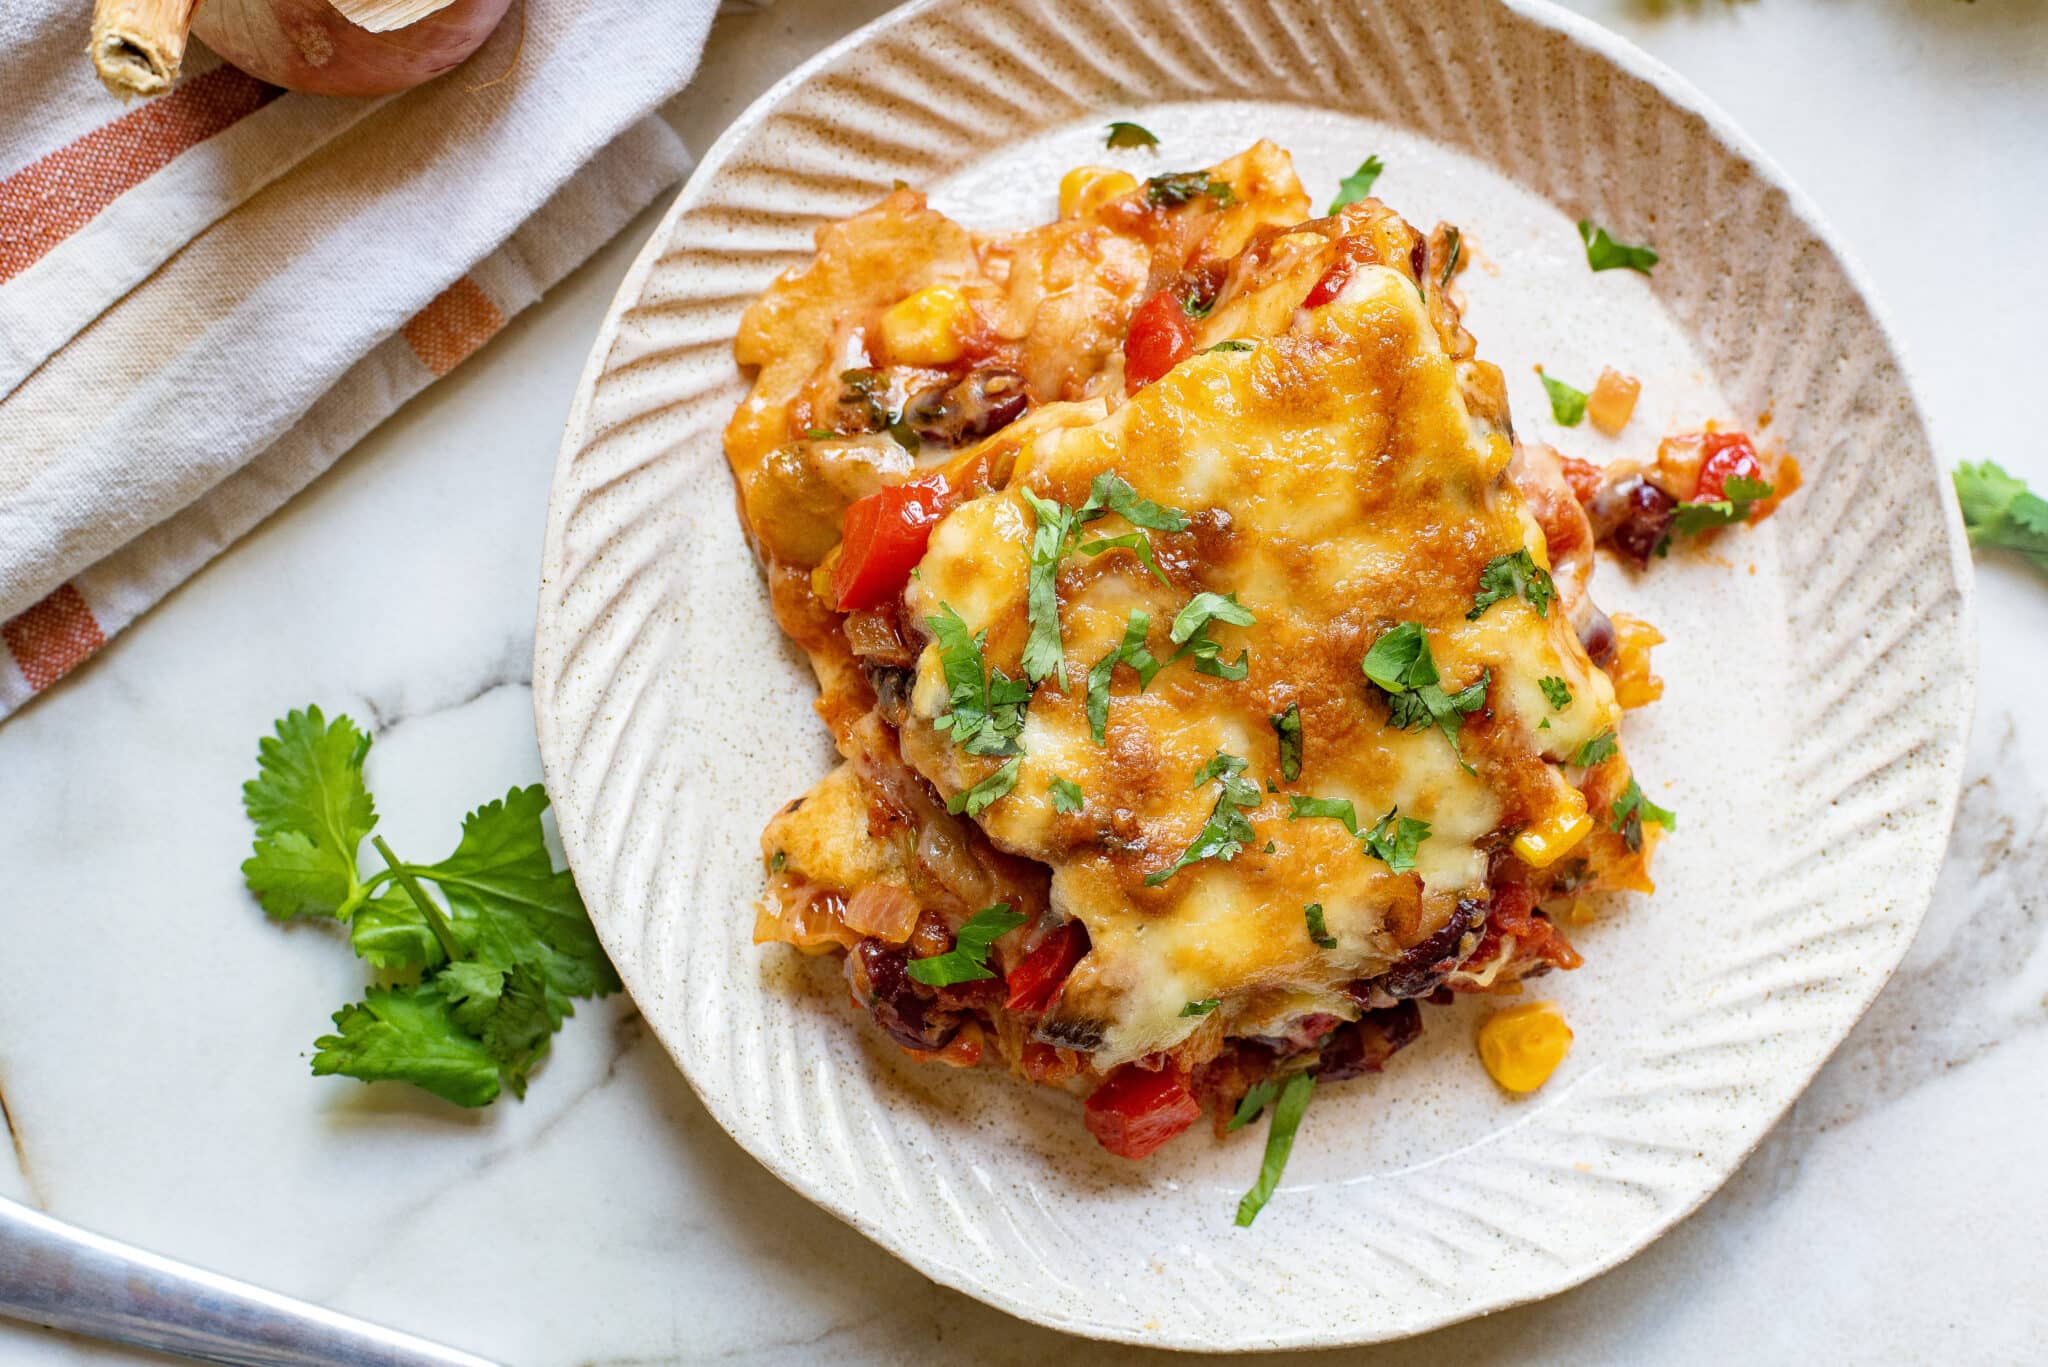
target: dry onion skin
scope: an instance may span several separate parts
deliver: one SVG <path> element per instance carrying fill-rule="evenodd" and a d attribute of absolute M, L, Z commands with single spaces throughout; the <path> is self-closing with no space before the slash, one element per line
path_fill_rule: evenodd
<path fill-rule="evenodd" d="M 175 84 L 189 33 L 194 33 L 227 62 L 262 81 L 291 90 L 320 95 L 377 96 L 412 88 L 459 65 L 485 41 L 509 8 L 510 0 L 204 0 L 97 0 L 90 50 L 96 70 L 107 88 L 122 97 L 159 95 Z"/>

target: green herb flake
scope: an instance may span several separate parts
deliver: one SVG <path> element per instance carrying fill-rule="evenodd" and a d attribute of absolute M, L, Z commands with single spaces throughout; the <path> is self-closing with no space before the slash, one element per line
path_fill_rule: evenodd
<path fill-rule="evenodd" d="M 1220 752 L 1199 769 L 1194 787 L 1214 780 L 1221 787 L 1209 819 L 1185 852 L 1171 865 L 1144 878 L 1145 886 L 1160 886 L 1184 868 L 1205 859 L 1232 860 L 1256 834 L 1244 811 L 1258 807 L 1262 799 L 1257 786 L 1242 776 L 1246 761 Z"/>
<path fill-rule="evenodd" d="M 1278 738 L 1279 763 L 1283 778 L 1290 783 L 1298 780 L 1302 769 L 1303 747 L 1303 731 L 1299 703 L 1291 703 L 1284 712 L 1270 716 L 1269 721 Z"/>
<path fill-rule="evenodd" d="M 1288 820 L 1313 819 L 1333 819 L 1339 821 L 1354 838 L 1360 834 L 1354 805 L 1349 799 L 1332 799 L 1312 796 L 1290 795 Z"/>
<path fill-rule="evenodd" d="M 1409 731 L 1435 723 L 1457 752 L 1463 717 L 1484 707 L 1490 683 L 1490 668 L 1469 686 L 1451 695 L 1442 690 L 1424 629 L 1417 623 L 1403 623 L 1380 635 L 1361 662 L 1365 675 L 1386 694 L 1390 725 Z M 1460 765 L 1471 771 L 1460 753 Z"/>
<path fill-rule="evenodd" d="M 1152 132 L 1135 122 L 1123 121 L 1114 121 L 1107 125 L 1106 147 L 1116 149 L 1156 148 L 1159 140 Z"/>
<path fill-rule="evenodd" d="M 2025 482 L 1989 461 L 1973 466 L 1964 462 L 1955 468 L 1953 479 L 1968 537 L 1972 545 L 2013 551 L 2028 559 L 2035 568 L 2048 574 L 2048 502 L 2031 492 Z"/>
<path fill-rule="evenodd" d="M 780 872 L 787 866 L 787 855 L 785 851 L 777 849 L 771 857 L 768 867 L 771 874 Z"/>
<path fill-rule="evenodd" d="M 1587 393 L 1554 378 L 1539 368 L 1538 375 L 1547 393 L 1554 421 L 1565 427 L 1577 426 L 1583 419 L 1588 401 Z"/>
<path fill-rule="evenodd" d="M 1324 949 L 1336 949 L 1339 944 L 1338 939 L 1327 930 L 1323 907 L 1318 903 L 1311 903 L 1304 907 L 1305 920 L 1309 936 L 1313 943 Z"/>
<path fill-rule="evenodd" d="M 974 913 L 957 931 L 953 948 L 943 954 L 911 961 L 906 965 L 910 977 L 927 986 L 941 987 L 992 978 L 997 975 L 985 965 L 995 940 L 1025 924 L 1027 917 L 1012 911 L 1008 902 L 999 902 Z"/>
<path fill-rule="evenodd" d="M 1289 1158 L 1296 1134 L 1314 1088 L 1314 1076 L 1306 1072 L 1298 1072 L 1288 1077 L 1280 1092 L 1269 1127 L 1267 1142 L 1258 1179 L 1241 1200 L 1236 1215 L 1238 1227 L 1249 1227 L 1277 1189 Z"/>
<path fill-rule="evenodd" d="M 1097 475 L 1092 482 L 1088 498 L 1076 512 L 1076 520 L 1084 524 L 1109 513 L 1114 513 L 1136 527 L 1154 531 L 1178 532 L 1186 529 L 1189 521 L 1186 513 L 1139 496 L 1131 485 L 1113 472 L 1105 472 Z"/>
<path fill-rule="evenodd" d="M 1079 785 L 1063 777 L 1056 776 L 1049 780 L 1048 787 L 1051 802 L 1056 811 L 1066 815 L 1078 812 L 1085 806 L 1085 794 Z"/>
<path fill-rule="evenodd" d="M 1221 659 L 1221 646 L 1208 634 L 1215 621 L 1248 627 L 1257 620 L 1251 611 L 1237 603 L 1235 595 L 1204 591 L 1195 595 L 1176 616 L 1169 633 L 1170 640 L 1180 647 L 1168 662 L 1191 656 L 1195 670 L 1203 674 L 1228 680 L 1242 680 L 1248 675 L 1248 650 L 1241 652 L 1238 661 L 1232 664 Z"/>
<path fill-rule="evenodd" d="M 1643 794 L 1636 779 L 1631 775 L 1627 788 L 1611 809 L 1610 829 L 1622 835 L 1629 851 L 1641 851 L 1643 840 L 1643 823 L 1651 820 L 1668 831 L 1675 830 L 1675 813 L 1654 803 Z"/>
<path fill-rule="evenodd" d="M 1383 816 L 1362 838 L 1368 853 L 1386 863 L 1390 871 L 1398 874 L 1413 871 L 1420 843 L 1430 837 L 1431 829 L 1429 822 L 1401 816 L 1397 805 Z"/>
<path fill-rule="evenodd" d="M 1087 712 L 1092 738 L 1098 746 L 1106 743 L 1106 727 L 1113 671 L 1118 662 L 1129 665 L 1139 676 L 1139 691 L 1143 692 L 1162 666 L 1151 653 L 1146 644 L 1150 616 L 1134 609 L 1130 614 L 1122 641 L 1092 666 L 1087 679 Z"/>
<path fill-rule="evenodd" d="M 1384 170 L 1384 165 L 1376 155 L 1370 155 L 1352 174 L 1341 179 L 1337 196 L 1331 201 L 1327 213 L 1334 215 L 1346 207 L 1368 198 L 1376 181 Z"/>
<path fill-rule="evenodd" d="M 1060 690 L 1067 690 L 1064 651 L 1058 607 L 1057 579 L 1060 562 L 1071 548 L 1075 517 L 1072 509 L 1042 498 L 1026 486 L 1019 491 L 1037 520 L 1029 554 L 1027 608 L 1030 630 L 1021 660 L 1025 675 L 1034 685 L 1057 673 Z"/>
<path fill-rule="evenodd" d="M 1548 571 L 1539 566 L 1528 549 L 1524 549 L 1494 557 L 1483 569 L 1472 607 L 1467 614 L 1468 620 L 1477 620 L 1492 604 L 1520 596 L 1538 612 L 1539 617 L 1547 617 L 1548 607 L 1556 596 L 1554 580 Z"/>
<path fill-rule="evenodd" d="M 1617 752 L 1618 748 L 1617 736 L 1609 729 L 1582 743 L 1571 756 L 1570 762 L 1573 766 L 1589 768 L 1600 764 Z"/>
<path fill-rule="evenodd" d="M 1216 199 L 1219 207 L 1226 207 L 1235 201 L 1234 187 L 1204 171 L 1157 174 L 1146 181 L 1146 200 L 1153 207 L 1176 207 L 1205 195 Z"/>
<path fill-rule="evenodd" d="M 1561 711 L 1570 706 L 1573 700 L 1573 694 L 1567 682 L 1557 676 L 1547 676 L 1539 680 L 1539 687 L 1554 711 Z"/>
<path fill-rule="evenodd" d="M 1031 685 L 1023 679 L 1011 680 L 999 669 L 987 669 L 984 654 L 986 633 L 972 633 L 951 606 L 941 603 L 938 613 L 924 619 L 937 647 L 949 692 L 948 712 L 934 720 L 934 730 L 951 731 L 955 741 L 966 753 L 998 757 L 1020 754 L 1017 742 L 1031 695 Z"/>
<path fill-rule="evenodd" d="M 1273 1076 L 1268 1076 L 1253 1084 L 1241 1098 L 1225 1128 L 1227 1132 L 1235 1132 L 1256 1119 L 1273 1100 L 1279 1091 L 1281 1080 Z"/>
<path fill-rule="evenodd" d="M 1447 254 L 1445 264 L 1438 281 L 1439 287 L 1447 287 L 1457 272 L 1462 254 L 1462 234 L 1456 226 L 1447 226 L 1446 231 Z"/>
<path fill-rule="evenodd" d="M 1590 220 L 1581 220 L 1576 227 L 1584 245 L 1589 266 L 1595 272 L 1623 268 L 1632 269 L 1648 275 L 1660 260 L 1658 253 L 1647 246 L 1630 246 L 1616 242 L 1603 227 L 1598 227 Z"/>
<path fill-rule="evenodd" d="M 1220 998 L 1210 998 L 1197 1001 L 1192 1001 L 1184 1005 L 1179 1014 L 1183 1017 L 1198 1017 L 1207 1015 L 1217 1009 L 1221 1005 Z"/>
<path fill-rule="evenodd" d="M 1239 339 L 1230 339 L 1213 344 L 1203 350 L 1207 352 L 1249 352 L 1256 349 L 1256 344 L 1251 341 Z"/>
<path fill-rule="evenodd" d="M 1016 787 L 1020 774 L 1021 758 L 1011 758 L 977 783 L 948 799 L 946 806 L 949 813 L 977 817 L 993 803 L 1008 795 Z"/>
<path fill-rule="evenodd" d="M 1680 502 L 1675 508 L 1670 526 L 1670 534 L 1692 536 L 1712 528 L 1748 521 L 1755 503 L 1772 495 L 1775 487 L 1766 482 L 1737 475 L 1724 481 L 1723 498 L 1716 500 Z"/>
<path fill-rule="evenodd" d="M 813 427 L 806 430 L 805 437 L 809 440 L 826 440 L 834 438 L 839 434 L 829 429 Z"/>

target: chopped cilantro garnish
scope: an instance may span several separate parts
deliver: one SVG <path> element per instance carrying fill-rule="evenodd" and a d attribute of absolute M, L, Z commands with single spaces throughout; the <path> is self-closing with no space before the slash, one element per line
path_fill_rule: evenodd
<path fill-rule="evenodd" d="M 2013 550 L 2029 560 L 2038 569 L 2048 574 L 2048 503 L 2030 491 L 2026 484 L 1991 461 L 1973 466 L 1967 463 L 1957 465 L 1953 478 L 1969 540 L 1973 545 Z"/>
<path fill-rule="evenodd" d="M 1169 867 L 1144 877 L 1145 886 L 1159 886 L 1184 868 L 1204 859 L 1232 860 L 1256 834 L 1242 811 L 1258 807 L 1262 799 L 1256 786 L 1241 775 L 1246 761 L 1219 752 L 1198 771 L 1195 787 L 1209 781 L 1218 781 L 1221 790 L 1206 824 L 1185 852 Z"/>
<path fill-rule="evenodd" d="M 1105 744 L 1107 715 L 1113 671 L 1118 662 L 1128 664 L 1139 675 L 1139 691 L 1143 691 L 1162 667 L 1146 646 L 1150 618 L 1145 612 L 1133 610 L 1130 615 L 1121 643 L 1103 656 L 1090 670 L 1087 681 L 1087 714 L 1093 739 L 1098 745 Z"/>
<path fill-rule="evenodd" d="M 1658 253 L 1646 246 L 1630 246 L 1616 242 L 1605 229 L 1594 225 L 1591 220 L 1581 220 L 1576 227 L 1584 244 L 1590 268 L 1596 272 L 1620 268 L 1634 269 L 1647 275 L 1660 260 Z"/>
<path fill-rule="evenodd" d="M 1341 179 L 1337 195 L 1331 202 L 1327 212 L 1333 215 L 1349 205 L 1363 200 L 1370 196 L 1374 184 L 1385 168 L 1377 155 L 1371 155 L 1363 162 L 1354 173 Z"/>
<path fill-rule="evenodd" d="M 813 427 L 806 430 L 805 437 L 810 440 L 823 440 L 835 438 L 838 434 L 830 429 Z"/>
<path fill-rule="evenodd" d="M 1205 352 L 1248 352 L 1256 349 L 1256 343 L 1240 339 L 1229 339 L 1217 343 L 1205 348 Z"/>
<path fill-rule="evenodd" d="M 1462 234 L 1456 226 L 1447 226 L 1446 231 L 1447 252 L 1445 265 L 1438 281 L 1440 287 L 1449 285 L 1458 268 L 1462 252 Z"/>
<path fill-rule="evenodd" d="M 1771 496 L 1775 487 L 1767 482 L 1738 475 L 1725 480 L 1722 499 L 1681 502 L 1676 506 L 1670 526 L 1671 535 L 1695 535 L 1708 529 L 1747 521 L 1756 502 Z"/>
<path fill-rule="evenodd" d="M 1092 521 L 1108 513 L 1115 513 L 1136 527 L 1152 530 L 1175 532 L 1185 530 L 1188 524 L 1187 515 L 1179 510 L 1164 506 L 1139 496 L 1130 484 L 1112 472 L 1102 472 L 1092 481 L 1089 497 L 1077 511 L 1077 520 L 1084 523 Z"/>
<path fill-rule="evenodd" d="M 1588 401 L 1588 393 L 1553 378 L 1539 368 L 1539 377 L 1548 395 L 1554 420 L 1561 426 L 1570 427 L 1575 426 L 1583 419 Z"/>
<path fill-rule="evenodd" d="M 1269 1075 L 1252 1085 L 1241 1098 L 1225 1128 L 1227 1132 L 1235 1132 L 1257 1118 L 1277 1094 L 1282 1081 L 1278 1077 Z"/>
<path fill-rule="evenodd" d="M 1057 673 L 1062 692 L 1067 686 L 1057 592 L 1058 565 L 1070 548 L 1075 522 L 1074 511 L 1061 504 L 1041 498 L 1027 486 L 1019 492 L 1036 517 L 1036 525 L 1029 553 L 1027 608 L 1030 630 L 1021 660 L 1026 676 L 1034 685 Z"/>
<path fill-rule="evenodd" d="M 1327 930 L 1323 907 L 1318 903 L 1310 903 L 1303 908 L 1309 937 L 1320 948 L 1330 949 L 1338 948 L 1339 940 Z"/>
<path fill-rule="evenodd" d="M 1220 998 L 1210 998 L 1202 1000 L 1187 1002 L 1179 1013 L 1181 1017 L 1197 1017 L 1206 1015 L 1220 1007 Z"/>
<path fill-rule="evenodd" d="M 999 902 L 974 913 L 956 932 L 954 947 L 943 954 L 909 961 L 907 971 L 913 979 L 928 986 L 940 987 L 992 978 L 997 975 L 985 965 L 995 940 L 1026 923 L 1027 917 L 1011 910 L 1009 902 Z"/>
<path fill-rule="evenodd" d="M 1289 795 L 1289 821 L 1309 818 L 1325 818 L 1340 821 L 1354 838 L 1360 834 L 1353 802 L 1347 799 L 1331 799 L 1312 796 Z"/>
<path fill-rule="evenodd" d="M 1553 710 L 1561 711 L 1570 706 L 1573 699 L 1573 694 L 1568 684 L 1561 677 L 1547 676 L 1539 680 L 1539 686 Z"/>
<path fill-rule="evenodd" d="M 946 805 L 949 813 L 975 817 L 996 801 L 1009 794 L 1015 787 L 1020 775 L 1021 758 L 1011 758 L 983 779 L 949 799 Z"/>
<path fill-rule="evenodd" d="M 1236 1215 L 1236 1224 L 1240 1227 L 1250 1226 L 1276 1190 L 1288 1161 L 1294 1140 L 1314 1086 L 1314 1076 L 1306 1071 L 1290 1075 L 1281 1089 L 1270 1124 L 1266 1147 L 1258 1179 L 1241 1200 Z"/>
<path fill-rule="evenodd" d="M 1268 717 L 1278 739 L 1279 760 L 1282 777 L 1290 783 L 1298 780 L 1301 772 L 1303 752 L 1303 733 L 1299 703 L 1291 703 L 1284 712 Z"/>
<path fill-rule="evenodd" d="M 1618 746 L 1615 733 L 1608 729 L 1581 744 L 1571 756 L 1570 763 L 1578 767 L 1592 767 L 1600 764 L 1617 752 Z"/>
<path fill-rule="evenodd" d="M 950 606 L 941 603 L 939 612 L 924 619 L 938 648 L 949 693 L 949 711 L 934 721 L 934 730 L 951 730 L 956 744 L 972 755 L 1007 756 L 1020 753 L 1015 739 L 1021 730 L 1032 689 L 1027 681 L 1009 679 L 1002 670 L 985 668 L 984 648 L 986 633 L 973 634 Z"/>
<path fill-rule="evenodd" d="M 1123 121 L 1113 121 L 1107 126 L 1106 147 L 1118 149 L 1149 148 L 1157 146 L 1159 140 L 1152 132 L 1135 122 Z"/>
<path fill-rule="evenodd" d="M 1439 687 L 1439 676 L 1430 651 L 1425 630 L 1412 621 L 1391 629 L 1378 638 L 1361 663 L 1367 678 L 1387 694 L 1390 724 L 1407 731 L 1435 723 L 1456 750 L 1464 716 L 1483 708 L 1490 683 L 1490 667 L 1476 681 L 1453 695 Z M 1460 764 L 1470 770 L 1461 757 Z"/>
<path fill-rule="evenodd" d="M 1429 822 L 1401 816 L 1397 805 L 1383 816 L 1362 838 L 1368 852 L 1386 863 L 1393 873 L 1405 873 L 1414 869 L 1420 843 L 1430 837 L 1431 830 Z"/>
<path fill-rule="evenodd" d="M 1215 198 L 1220 206 L 1227 206 L 1235 200 L 1234 190 L 1228 183 L 1212 177 L 1203 171 L 1158 174 L 1146 182 L 1146 202 L 1156 207 L 1173 207 L 1181 205 L 1205 194 Z"/>
<path fill-rule="evenodd" d="M 1129 549 L 1149 572 L 1163 585 L 1168 582 L 1165 576 L 1157 567 L 1149 535 L 1144 531 L 1138 530 L 1112 537 L 1107 537 L 1080 544 L 1077 548 L 1081 553 L 1092 557 L 1114 549 Z"/>
<path fill-rule="evenodd" d="M 1670 831 L 1675 829 L 1675 813 L 1654 803 L 1643 794 L 1636 779 L 1631 775 L 1627 788 L 1612 806 L 1610 829 L 1623 835 L 1625 843 L 1630 851 L 1640 851 L 1643 841 L 1643 822 L 1652 821 Z"/>
<path fill-rule="evenodd" d="M 1475 621 L 1493 604 L 1519 595 L 1526 599 L 1541 617 L 1547 617 L 1547 608 L 1556 595 L 1555 584 L 1549 572 L 1536 563 L 1530 551 L 1525 548 L 1495 557 L 1484 568 L 1479 580 L 1479 588 L 1467 617 Z"/>
<path fill-rule="evenodd" d="M 1248 675 L 1248 651 L 1241 651 L 1238 661 L 1233 664 L 1221 660 L 1221 646 L 1209 637 L 1210 624 L 1218 621 L 1243 626 L 1255 624 L 1256 618 L 1251 611 L 1237 603 L 1234 594 L 1221 594 L 1205 591 L 1195 595 L 1176 617 L 1169 632 L 1170 640 L 1180 646 L 1171 660 L 1191 656 L 1197 672 L 1229 680 L 1241 680 Z"/>
<path fill-rule="evenodd" d="M 1056 811 L 1067 814 L 1080 811 L 1085 804 L 1085 795 L 1079 785 L 1063 777 L 1054 776 L 1048 783 L 1051 802 Z"/>

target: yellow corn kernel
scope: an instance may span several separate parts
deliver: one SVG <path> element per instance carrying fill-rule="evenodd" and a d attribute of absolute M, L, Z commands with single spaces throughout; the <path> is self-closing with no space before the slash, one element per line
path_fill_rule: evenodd
<path fill-rule="evenodd" d="M 967 337 L 974 325 L 973 307 L 958 288 L 944 284 L 927 287 L 898 302 L 882 313 L 880 335 L 891 360 L 901 364 L 930 366 L 950 364 L 965 353 Z"/>
<path fill-rule="evenodd" d="M 1579 844 L 1593 830 L 1593 822 L 1585 807 L 1583 797 L 1574 790 L 1570 793 L 1576 804 L 1562 807 L 1520 832 L 1512 842 L 1513 851 L 1522 862 L 1535 869 L 1547 868 Z"/>
<path fill-rule="evenodd" d="M 1108 202 L 1134 191 L 1138 183 L 1135 177 L 1125 171 L 1095 166 L 1082 166 L 1069 171 L 1062 179 L 1059 190 L 1059 210 L 1061 218 L 1076 218 L 1093 211 Z"/>
<path fill-rule="evenodd" d="M 1640 380 L 1608 368 L 1603 370 L 1588 397 L 1586 415 L 1596 429 L 1611 437 L 1618 435 L 1630 420 L 1640 392 Z"/>
<path fill-rule="evenodd" d="M 1479 1027 L 1477 1043 L 1481 1063 L 1502 1088 L 1517 1093 L 1535 1092 L 1553 1074 L 1568 1052 L 1574 1036 L 1555 1002 L 1541 1001 L 1517 1005 L 1494 1013 Z"/>
<path fill-rule="evenodd" d="M 1637 708 L 1660 699 L 1663 691 L 1663 680 L 1650 672 L 1650 650 L 1665 639 L 1655 627 L 1639 618 L 1616 612 L 1611 618 L 1616 641 L 1615 655 L 1607 670 L 1613 684 L 1616 702 L 1625 709 Z"/>

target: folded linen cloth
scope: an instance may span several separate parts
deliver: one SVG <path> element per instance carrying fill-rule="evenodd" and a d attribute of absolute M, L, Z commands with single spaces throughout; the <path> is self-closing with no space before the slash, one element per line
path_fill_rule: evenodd
<path fill-rule="evenodd" d="M 282 93 L 214 60 L 195 43 L 172 93 L 125 107 L 101 90 L 83 50 L 92 8 L 79 0 L 26 0 L 0 8 L 0 718 L 55 681 L 309 482 L 405 400 L 461 361 L 684 174 L 690 159 L 657 108 L 692 75 L 717 3 L 703 0 L 523 0 L 467 64 L 419 89 L 371 102 Z"/>

